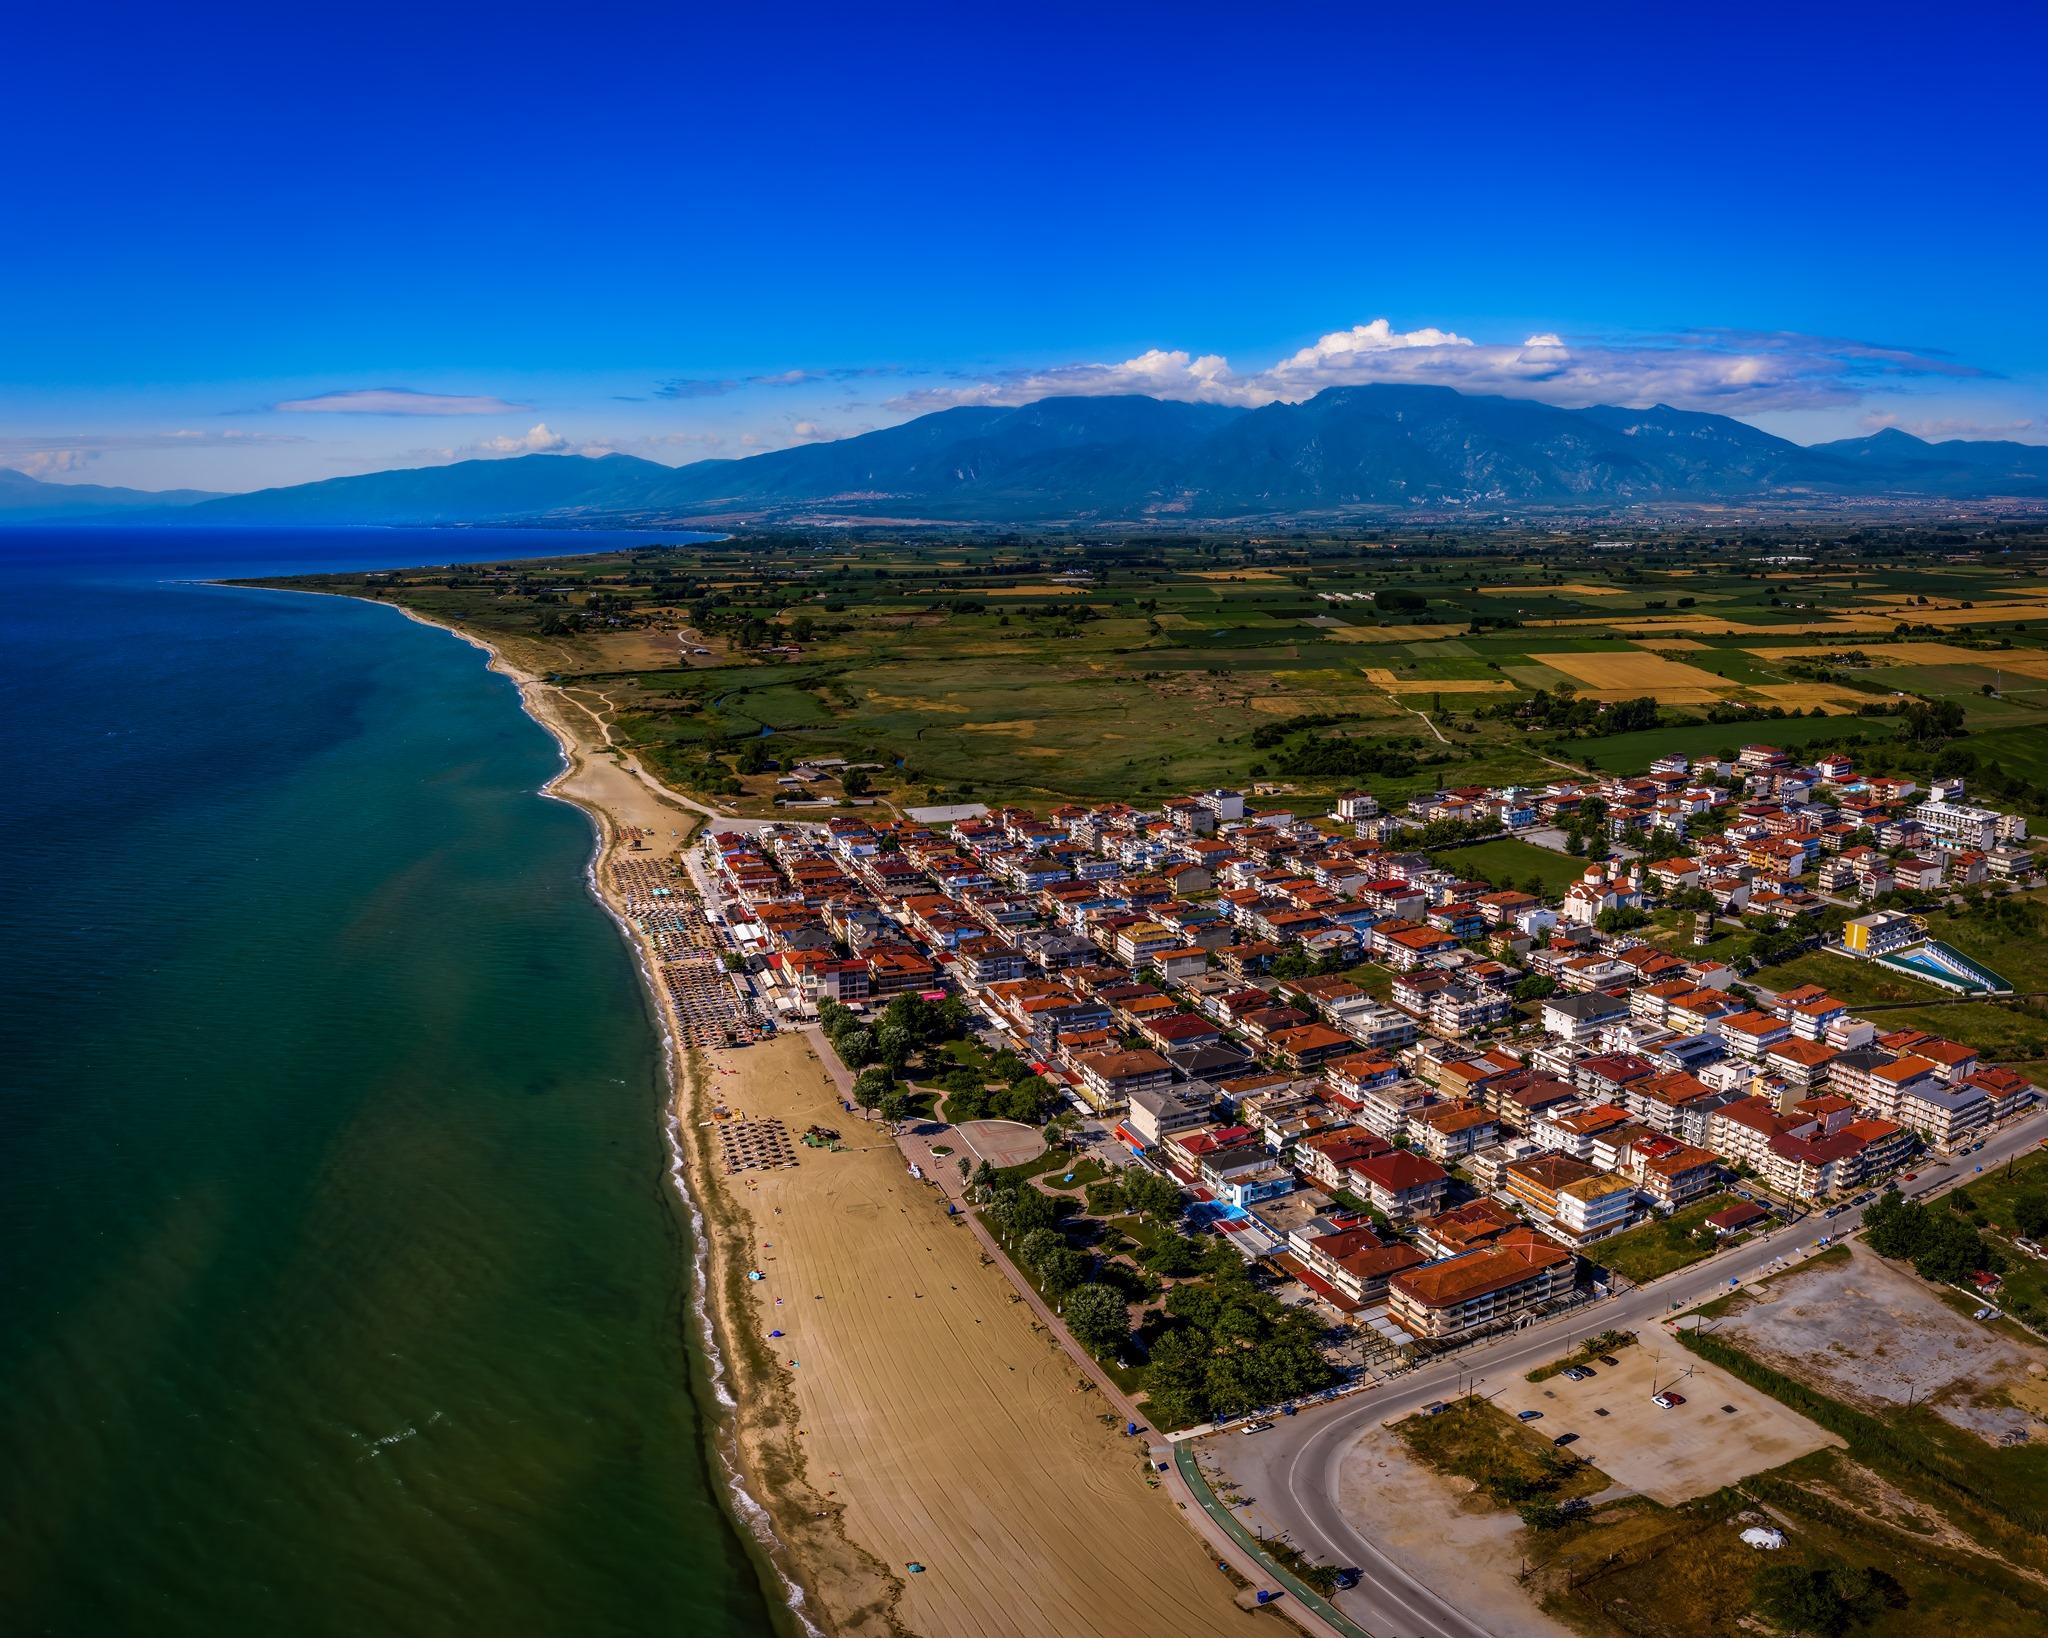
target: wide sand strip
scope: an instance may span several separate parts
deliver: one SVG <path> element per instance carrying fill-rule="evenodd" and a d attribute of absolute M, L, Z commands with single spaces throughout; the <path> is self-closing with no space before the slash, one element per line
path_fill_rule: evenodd
<path fill-rule="evenodd" d="M 746 1287 L 758 1328 L 785 1333 L 770 1342 L 793 1403 L 805 1485 L 842 1513 L 845 1532 L 901 1579 L 897 1619 L 930 1638 L 1007 1635 L 1154 1634 L 1174 1638 L 1250 1627 L 1226 1580 L 1145 1475 L 1145 1445 L 1101 1424 L 1107 1408 L 983 1256 L 963 1221 L 947 1219 L 941 1195 L 908 1175 L 900 1150 L 879 1130 L 842 1111 L 836 1090 L 802 1036 L 786 1035 L 754 1048 L 706 1055 L 713 1093 L 738 1115 L 784 1121 L 793 1136 L 815 1122 L 845 1133 L 842 1153 L 800 1148 L 796 1166 L 721 1180 L 752 1226 L 755 1265 L 766 1277 Z"/>

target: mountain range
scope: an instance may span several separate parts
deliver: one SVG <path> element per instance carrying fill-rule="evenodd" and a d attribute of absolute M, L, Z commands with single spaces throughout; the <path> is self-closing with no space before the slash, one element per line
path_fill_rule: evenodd
<path fill-rule="evenodd" d="M 1932 444 L 1899 430 L 1803 447 L 1728 417 L 1669 408 L 1563 407 L 1435 387 L 1372 385 L 1329 389 L 1304 402 L 1251 409 L 1127 396 L 1050 398 L 1016 408 L 957 407 L 842 440 L 675 468 L 625 455 L 534 455 L 374 473 L 221 497 L 46 484 L 0 471 L 0 520 L 75 518 L 269 524 L 645 523 L 656 524 L 886 520 L 995 523 L 1226 522 L 1284 518 L 1382 517 L 1421 508 L 1605 508 L 1647 503 L 2048 498 L 2048 446 L 1955 440 Z"/>
<path fill-rule="evenodd" d="M 146 491 L 89 484 L 60 484 L 41 481 L 15 469 L 0 467 L 0 522 L 58 522 L 153 512 L 161 508 L 187 506 L 221 497 L 205 490 Z"/>

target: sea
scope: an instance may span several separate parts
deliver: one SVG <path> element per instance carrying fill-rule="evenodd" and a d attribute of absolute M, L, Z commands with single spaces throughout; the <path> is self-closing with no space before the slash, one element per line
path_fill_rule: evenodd
<path fill-rule="evenodd" d="M 733 1518 L 705 1411 L 714 1391 L 692 1304 L 692 1225 L 671 1176 L 661 1038 L 627 946 L 590 889 L 591 819 L 539 791 L 560 766 L 558 747 L 473 646 L 368 603 L 203 584 L 214 577 L 500 559 L 602 549 L 617 536 L 529 531 L 65 529 L 0 531 L 0 1629 L 18 1635 L 752 1635 L 786 1626 L 771 1572 Z"/>

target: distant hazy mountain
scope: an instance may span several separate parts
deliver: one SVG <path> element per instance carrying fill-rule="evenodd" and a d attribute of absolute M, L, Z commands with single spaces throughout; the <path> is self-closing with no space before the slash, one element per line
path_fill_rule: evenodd
<path fill-rule="evenodd" d="M 1931 443 L 1897 429 L 1886 429 L 1871 436 L 1816 445 L 1815 452 L 1873 473 L 1882 473 L 1885 484 L 1896 492 L 1947 495 L 1994 493 L 2040 495 L 2048 484 L 2048 447 L 2008 441 L 1949 440 Z"/>
<path fill-rule="evenodd" d="M 206 520 L 292 524 L 425 524 L 584 519 L 642 511 L 661 484 L 676 477 L 676 469 L 623 454 L 591 458 L 553 455 L 473 460 L 441 466 L 380 472 L 257 491 L 210 501 L 194 516 Z"/>
<path fill-rule="evenodd" d="M 138 510 L 183 506 L 215 498 L 213 492 L 190 490 L 151 492 L 88 484 L 59 484 L 42 481 L 10 468 L 0 468 L 0 524 L 57 521 L 69 522 L 108 517 Z"/>
<path fill-rule="evenodd" d="M 1138 397 L 1053 398 L 1017 408 L 959 407 L 846 440 L 675 468 L 625 456 L 537 455 L 363 475 L 204 501 L 187 519 L 283 523 L 716 522 L 857 518 L 1013 523 L 1375 516 L 1422 506 L 1529 507 L 1739 501 L 1781 498 L 2048 496 L 2048 448 L 2010 443 L 1926 442 L 1897 431 L 1807 448 L 1726 417 L 1658 407 L 1569 409 L 1436 387 L 1377 385 L 1329 389 L 1305 402 L 1249 410 Z"/>
<path fill-rule="evenodd" d="M 997 521 L 1166 518 L 1221 519 L 1397 510 L 1419 504 L 1548 505 L 1748 499 L 1804 492 L 1820 495 L 2048 493 L 2048 449 L 2019 445 L 1928 446 L 1902 434 L 1882 436 L 1874 454 L 1805 448 L 1727 417 L 1661 407 L 1564 409 L 1525 400 L 1462 394 L 1448 388 L 1377 385 L 1329 389 L 1305 402 L 1247 410 L 1128 397 L 1050 399 L 1016 409 L 955 408 L 883 432 L 736 461 L 700 463 L 676 470 L 648 500 L 650 510 L 674 518 L 817 514 Z"/>

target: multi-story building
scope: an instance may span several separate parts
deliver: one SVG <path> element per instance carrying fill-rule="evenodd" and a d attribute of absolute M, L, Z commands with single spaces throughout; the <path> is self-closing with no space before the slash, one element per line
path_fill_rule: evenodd
<path fill-rule="evenodd" d="M 1576 1267 L 1572 1252 L 1532 1230 L 1511 1230 L 1490 1245 L 1395 1275 L 1389 1283 L 1389 1317 L 1413 1335 L 1430 1340 L 1444 1340 L 1502 1326 L 1571 1292 Z"/>
<path fill-rule="evenodd" d="M 1099 1114 L 1122 1112 L 1134 1094 L 1142 1090 L 1162 1090 L 1172 1085 L 1173 1071 L 1169 1061 L 1150 1049 L 1100 1052 L 1080 1058 L 1075 1066 L 1080 1077 L 1082 1097 Z"/>
<path fill-rule="evenodd" d="M 1497 1118 L 1485 1109 L 1470 1104 L 1444 1103 L 1424 1108 L 1410 1118 L 1410 1135 L 1422 1152 L 1441 1165 L 1455 1164 L 1476 1149 L 1495 1141 L 1499 1133 Z"/>
<path fill-rule="evenodd" d="M 1400 1149 L 1354 1164 L 1348 1171 L 1354 1187 L 1367 1197 L 1375 1208 L 1391 1219 L 1400 1220 L 1429 1215 L 1440 1209 L 1448 1184 L 1448 1174 L 1439 1164 Z"/>

